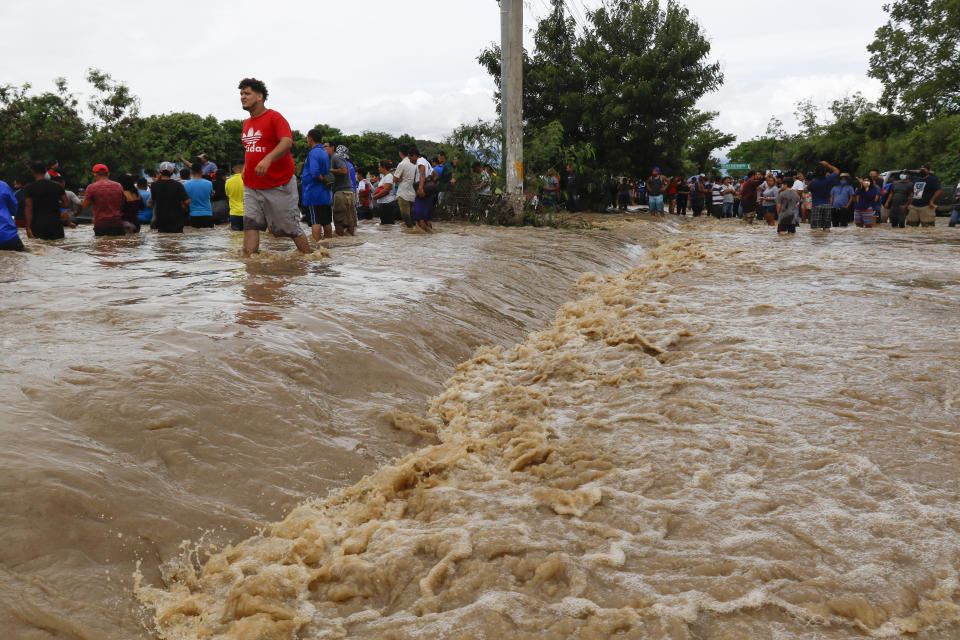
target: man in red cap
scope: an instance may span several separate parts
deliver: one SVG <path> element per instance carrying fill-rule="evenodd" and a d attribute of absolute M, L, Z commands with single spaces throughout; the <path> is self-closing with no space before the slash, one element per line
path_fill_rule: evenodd
<path fill-rule="evenodd" d="M 109 179 L 109 168 L 103 164 L 96 164 L 92 170 L 95 181 L 86 188 L 84 201 L 81 205 L 81 209 L 93 206 L 93 214 L 94 232 L 96 236 L 122 236 L 126 234 L 126 230 L 123 224 L 122 211 L 124 200 L 123 187 L 118 183 Z"/>

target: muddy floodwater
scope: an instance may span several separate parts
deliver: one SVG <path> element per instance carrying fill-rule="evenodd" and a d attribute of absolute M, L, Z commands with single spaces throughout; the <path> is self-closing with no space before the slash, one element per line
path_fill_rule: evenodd
<path fill-rule="evenodd" d="M 643 217 L 595 216 L 590 230 L 509 229 L 447 224 L 431 237 L 371 225 L 310 260 L 287 254 L 290 242 L 267 241 L 256 260 L 239 259 L 240 235 L 219 228 L 174 236 L 95 240 L 87 227 L 56 243 L 31 242 L 31 253 L 0 255 L 0 637 L 30 640 L 229 639 L 749 639 L 960 638 L 960 229 L 857 230 L 779 237 L 767 227 L 747 229 L 733 221 L 656 221 Z"/>

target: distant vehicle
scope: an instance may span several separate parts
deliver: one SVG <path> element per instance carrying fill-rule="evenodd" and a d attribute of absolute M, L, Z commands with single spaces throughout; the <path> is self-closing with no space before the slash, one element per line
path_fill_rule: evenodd
<path fill-rule="evenodd" d="M 952 191 L 942 177 L 938 175 L 941 180 L 943 191 L 936 203 L 936 215 L 948 217 L 957 205 L 956 191 Z M 882 172 L 880 175 L 883 180 L 884 187 L 891 182 L 898 181 L 900 173 L 906 173 L 912 182 L 916 182 L 920 176 L 920 170 L 901 169 Z"/>
<path fill-rule="evenodd" d="M 86 209 L 82 209 L 75 214 L 71 216 L 72 221 L 77 224 L 92 224 L 93 220 L 93 211 L 92 207 L 87 207 Z"/>
<path fill-rule="evenodd" d="M 880 175 L 883 180 L 882 186 L 888 185 L 887 184 L 898 180 L 901 173 L 905 173 L 909 175 L 911 181 L 916 181 L 920 174 L 919 170 L 900 169 L 896 170 L 891 170 L 883 172 Z"/>

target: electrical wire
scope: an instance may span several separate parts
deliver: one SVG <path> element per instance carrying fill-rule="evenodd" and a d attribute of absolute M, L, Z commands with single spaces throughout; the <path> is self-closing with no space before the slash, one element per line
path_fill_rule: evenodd
<path fill-rule="evenodd" d="M 577 25 L 582 29 L 586 30 L 586 20 L 585 16 L 579 15 L 573 4 L 571 0 L 563 0 L 563 5 L 567 11 L 571 16 L 574 20 Z"/>
<path fill-rule="evenodd" d="M 589 19 L 590 10 L 586 7 L 585 0 L 574 0 L 578 2 L 582 10 L 584 17 L 586 23 Z"/>

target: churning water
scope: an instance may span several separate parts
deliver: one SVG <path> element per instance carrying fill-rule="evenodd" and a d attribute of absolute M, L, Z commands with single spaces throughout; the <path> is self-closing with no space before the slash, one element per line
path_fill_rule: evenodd
<path fill-rule="evenodd" d="M 239 236 L 216 230 L 177 236 L 94 241 L 87 230 L 24 255 L 0 255 L 3 331 L 0 382 L 4 407 L 0 430 L 0 626 L 17 638 L 284 638 L 676 638 L 960 638 L 960 235 L 953 230 L 859 231 L 789 237 L 727 221 L 665 222 L 601 219 L 608 229 L 564 231 L 447 225 L 433 237 L 368 226 L 318 260 L 276 255 L 290 243 L 266 242 L 269 254 L 247 263 L 237 259 Z"/>

